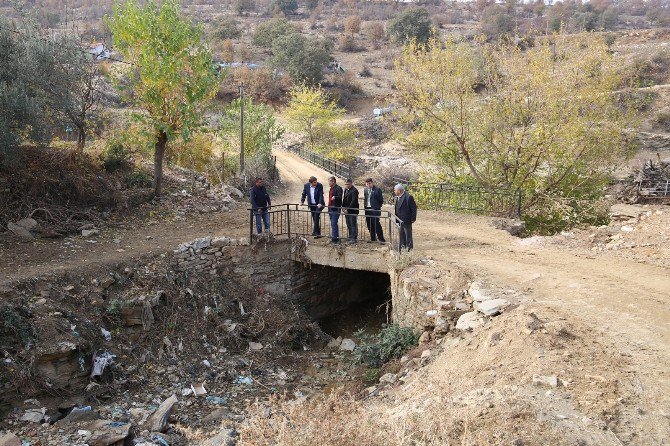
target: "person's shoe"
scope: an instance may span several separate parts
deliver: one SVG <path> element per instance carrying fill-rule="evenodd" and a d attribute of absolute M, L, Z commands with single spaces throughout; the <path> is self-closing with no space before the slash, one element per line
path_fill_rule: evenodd
<path fill-rule="evenodd" d="M 385 239 L 381 239 L 380 237 L 379 242 L 382 243 L 386 243 Z"/>
<path fill-rule="evenodd" d="M 318 235 L 314 235 L 314 239 L 319 239 L 323 237 L 324 236 Z"/>
<path fill-rule="evenodd" d="M 350 245 L 354 245 L 358 242 L 355 240 L 349 240 L 347 243 Z"/>
<path fill-rule="evenodd" d="M 335 245 L 339 244 L 340 243 L 339 240 L 332 240 L 328 243 Z"/>
<path fill-rule="evenodd" d="M 377 241 L 375 240 L 367 240 L 367 243 L 374 243 Z"/>

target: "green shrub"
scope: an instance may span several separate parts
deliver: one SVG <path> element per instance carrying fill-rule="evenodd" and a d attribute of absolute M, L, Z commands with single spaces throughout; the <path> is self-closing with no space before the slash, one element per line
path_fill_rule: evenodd
<path fill-rule="evenodd" d="M 139 170 L 128 173 L 124 177 L 124 181 L 126 188 L 147 188 L 152 187 L 153 183 L 153 178 L 147 171 L 143 170 Z"/>
<path fill-rule="evenodd" d="M 259 24 L 256 30 L 252 41 L 254 45 L 266 48 L 270 48 L 275 40 L 281 37 L 296 33 L 298 32 L 298 29 L 287 20 L 283 18 L 274 18 Z"/>
<path fill-rule="evenodd" d="M 111 173 L 121 170 L 127 170 L 132 167 L 131 152 L 123 143 L 117 140 L 113 140 L 109 145 L 106 151 L 103 155 L 103 162 L 105 170 Z"/>
<path fill-rule="evenodd" d="M 418 345 L 419 335 L 414 329 L 402 327 L 392 324 L 381 330 L 378 334 L 371 336 L 359 330 L 355 335 L 360 341 L 354 350 L 354 354 L 356 361 L 367 365 L 374 368 L 378 368 L 385 363 L 394 359 L 400 358 L 405 351 Z"/>
<path fill-rule="evenodd" d="M 214 35 L 221 40 L 234 39 L 238 38 L 242 35 L 242 31 L 239 26 L 239 22 L 235 18 L 231 17 L 224 17 L 215 25 L 214 30 Z"/>

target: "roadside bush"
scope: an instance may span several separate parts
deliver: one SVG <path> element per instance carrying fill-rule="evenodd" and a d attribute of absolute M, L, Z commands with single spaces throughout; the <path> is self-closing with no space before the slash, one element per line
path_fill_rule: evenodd
<path fill-rule="evenodd" d="M 401 357 L 405 351 L 418 345 L 419 335 L 414 329 L 401 327 L 395 324 L 391 324 L 375 335 L 371 336 L 361 331 L 357 332 L 355 335 L 360 341 L 354 350 L 354 356 L 357 362 L 362 363 L 374 368 L 379 368 L 385 363 Z"/>

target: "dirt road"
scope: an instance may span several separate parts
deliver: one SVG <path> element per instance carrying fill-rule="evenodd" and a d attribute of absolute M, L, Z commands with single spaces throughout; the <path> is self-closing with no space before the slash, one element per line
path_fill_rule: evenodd
<path fill-rule="evenodd" d="M 469 270 L 480 280 L 498 287 L 507 287 L 522 291 L 533 305 L 547 307 L 579 326 L 587 327 L 583 335 L 589 340 L 603 345 L 614 356 L 622 354 L 630 360 L 626 366 L 614 371 L 622 386 L 633 389 L 639 399 L 636 420 L 629 429 L 645 431 L 633 444 L 646 444 L 670 436 L 670 425 L 667 418 L 670 399 L 670 269 L 648 263 L 636 262 L 616 257 L 612 251 L 592 253 L 567 247 L 530 244 L 493 227 L 489 218 L 424 211 L 420 211 L 414 230 L 418 257 L 430 256 L 442 263 L 450 264 Z M 278 152 L 278 162 L 288 190 L 299 193 L 303 180 L 317 169 L 293 154 Z"/>
<path fill-rule="evenodd" d="M 146 210 L 138 210 L 133 217 L 123 215 L 102 230 L 99 236 L 88 238 L 78 236 L 61 239 L 39 239 L 31 243 L 26 243 L 11 237 L 0 239 L 0 284 L 23 280 L 48 274 L 56 274 L 68 271 L 83 271 L 130 261 L 145 256 L 155 256 L 172 250 L 181 243 L 198 237 L 222 235 L 239 237 L 247 235 L 248 227 L 246 199 L 241 199 L 235 211 L 230 212 L 190 213 L 184 218 L 176 218 L 175 214 L 164 209 L 148 206 Z M 287 152 L 277 152 L 277 161 L 285 186 L 274 200 L 274 204 L 299 202 L 302 186 L 311 175 L 316 175 L 324 184 L 329 174 L 303 161 L 295 155 Z"/>

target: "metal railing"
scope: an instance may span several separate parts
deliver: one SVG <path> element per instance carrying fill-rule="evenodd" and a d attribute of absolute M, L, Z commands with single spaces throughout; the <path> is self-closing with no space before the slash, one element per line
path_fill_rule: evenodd
<path fill-rule="evenodd" d="M 332 240 L 333 230 L 337 226 L 339 242 L 343 244 L 352 241 L 359 243 L 366 242 L 388 245 L 391 250 L 397 251 L 399 247 L 399 233 L 398 229 L 401 222 L 391 211 L 375 211 L 367 209 L 337 208 L 339 212 L 331 213 L 326 206 L 319 211 L 306 205 L 293 204 L 271 205 L 267 208 L 270 219 L 270 231 L 275 238 L 285 237 L 289 239 L 296 237 L 312 237 L 316 235 L 326 241 Z M 249 209 L 250 214 L 249 225 L 250 241 L 257 235 L 255 210 Z M 381 228 L 382 237 L 376 237 L 374 241 L 371 236 L 371 225 L 377 230 Z M 333 214 L 339 216 L 335 226 L 332 218 Z M 348 212 L 359 210 L 360 214 L 352 214 Z M 356 238 L 350 237 L 354 231 L 357 235 Z M 266 230 L 262 222 L 262 231 Z M 351 217 L 348 225 L 347 216 Z"/>
<path fill-rule="evenodd" d="M 305 148 L 301 145 L 294 145 L 286 148 L 286 150 L 297 154 L 302 158 L 330 173 L 337 177 L 345 179 L 349 178 L 353 178 L 352 174 L 353 170 L 352 166 L 327 157 L 311 150 Z"/>
<path fill-rule="evenodd" d="M 522 202 L 522 190 L 516 190 L 500 189 L 492 191 L 481 187 L 460 185 L 445 183 L 436 183 L 413 181 L 401 178 L 393 177 L 393 181 L 404 185 L 407 191 L 413 195 L 418 206 L 423 209 L 446 210 L 466 212 L 492 216 L 520 218 Z"/>
<path fill-rule="evenodd" d="M 638 192 L 639 196 L 645 199 L 670 199 L 670 180 L 643 180 L 638 183 Z"/>

